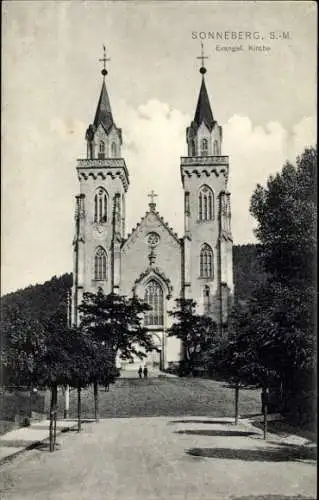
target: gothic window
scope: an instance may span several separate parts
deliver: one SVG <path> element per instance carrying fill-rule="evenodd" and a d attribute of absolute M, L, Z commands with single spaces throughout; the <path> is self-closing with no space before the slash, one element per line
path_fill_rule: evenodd
<path fill-rule="evenodd" d="M 211 248 L 208 244 L 205 243 L 202 247 L 201 249 L 200 256 L 200 277 L 207 278 L 213 278 L 213 252 Z"/>
<path fill-rule="evenodd" d="M 94 279 L 99 281 L 108 279 L 107 278 L 107 256 L 106 252 L 102 247 L 98 247 L 96 250 L 94 258 Z"/>
<path fill-rule="evenodd" d="M 105 145 L 104 141 L 101 140 L 99 144 L 99 148 L 98 157 L 100 159 L 104 159 L 105 157 Z"/>
<path fill-rule="evenodd" d="M 115 142 L 112 142 L 111 147 L 111 155 L 112 157 L 116 157 L 117 155 L 117 150 Z"/>
<path fill-rule="evenodd" d="M 150 280 L 145 289 L 145 293 L 144 300 L 152 309 L 146 312 L 144 322 L 145 326 L 162 326 L 164 322 L 163 309 L 163 292 L 162 288 L 159 283 L 155 280 Z"/>
<path fill-rule="evenodd" d="M 97 223 L 102 223 L 107 222 L 108 213 L 108 199 L 106 191 L 102 188 L 99 188 L 96 193 L 94 197 L 94 222 Z"/>
<path fill-rule="evenodd" d="M 213 147 L 213 154 L 217 156 L 220 154 L 219 149 L 218 141 L 216 140 L 214 140 Z"/>
<path fill-rule="evenodd" d="M 208 154 L 208 140 L 205 138 L 204 137 L 201 141 L 201 156 L 207 156 Z"/>
<path fill-rule="evenodd" d="M 196 151 L 195 142 L 193 139 L 191 142 L 191 156 L 196 156 Z"/>
<path fill-rule="evenodd" d="M 214 196 L 212 191 L 208 186 L 204 186 L 200 189 L 198 202 L 199 204 L 198 210 L 199 214 L 199 220 L 202 221 L 212 220 L 214 217 Z"/>

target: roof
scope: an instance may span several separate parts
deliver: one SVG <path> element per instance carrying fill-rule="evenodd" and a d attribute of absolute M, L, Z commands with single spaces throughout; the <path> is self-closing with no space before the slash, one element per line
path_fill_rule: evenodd
<path fill-rule="evenodd" d="M 130 240 L 133 235 L 145 220 L 150 214 L 154 214 L 156 217 L 164 227 L 175 240 L 176 241 L 181 245 L 181 241 L 178 236 L 176 232 L 174 232 L 173 228 L 169 226 L 170 225 L 166 222 L 165 222 L 162 216 L 160 216 L 159 212 L 158 212 L 154 210 L 150 210 L 145 213 L 145 217 L 144 215 L 132 230 L 127 236 L 127 238 L 123 240 L 122 247 Z"/>
<path fill-rule="evenodd" d="M 96 129 L 101 122 L 107 133 L 113 125 L 113 120 L 111 108 L 109 99 L 104 79 L 103 81 L 102 87 L 101 91 L 94 120 L 94 125 Z"/>
<path fill-rule="evenodd" d="M 194 123 L 199 127 L 204 121 L 204 123 L 210 131 L 212 130 L 215 122 L 211 108 L 204 77 L 203 76 L 199 95 L 195 115 L 193 123 Z"/>

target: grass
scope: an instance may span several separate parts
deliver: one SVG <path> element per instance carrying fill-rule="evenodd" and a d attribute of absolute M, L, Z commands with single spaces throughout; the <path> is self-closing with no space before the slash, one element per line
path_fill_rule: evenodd
<path fill-rule="evenodd" d="M 206 379 L 178 378 L 164 378 L 132 379 L 118 379 L 115 384 L 110 386 L 109 392 L 105 392 L 103 388 L 100 389 L 100 418 L 130 417 L 175 416 L 191 416 L 232 417 L 234 413 L 234 390 L 228 387 L 224 383 Z M 240 391 L 239 411 L 243 414 L 253 414 L 260 413 L 260 396 L 259 391 L 253 390 Z M 82 390 L 82 418 L 94 418 L 94 411 L 93 388 Z M 77 405 L 77 391 L 72 391 L 70 397 L 70 417 L 76 417 Z M 64 404 L 62 393 L 59 397 L 59 411 L 62 416 Z"/>

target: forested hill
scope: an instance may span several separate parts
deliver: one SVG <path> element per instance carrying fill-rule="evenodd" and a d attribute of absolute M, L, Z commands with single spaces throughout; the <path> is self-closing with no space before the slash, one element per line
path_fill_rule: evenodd
<path fill-rule="evenodd" d="M 72 275 L 70 272 L 59 277 L 54 276 L 48 281 L 42 284 L 32 285 L 26 288 L 17 290 L 16 292 L 9 293 L 1 298 L 1 319 L 4 320 L 9 309 L 16 308 L 25 316 L 35 319 L 43 320 L 49 317 L 62 306 L 62 308 L 66 306 L 67 291 L 72 285 Z"/>
<path fill-rule="evenodd" d="M 28 287 L 6 295 L 1 298 L 1 318 L 5 319 L 7 308 L 16 307 L 26 316 L 36 319 L 42 320 L 52 315 L 61 305 L 65 306 L 66 302 L 67 290 L 72 286 L 72 274 L 68 273 L 58 277 L 54 276 L 47 282 Z M 264 279 L 264 275 L 257 259 L 257 246 L 252 244 L 247 245 L 234 246 L 233 251 L 235 295 L 240 300 L 247 300 L 257 283 Z"/>

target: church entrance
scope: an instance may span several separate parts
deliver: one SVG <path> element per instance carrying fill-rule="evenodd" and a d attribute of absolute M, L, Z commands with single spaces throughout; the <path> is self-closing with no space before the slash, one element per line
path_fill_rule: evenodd
<path fill-rule="evenodd" d="M 162 370 L 164 366 L 163 339 L 164 332 L 163 331 L 154 333 L 153 331 L 149 331 L 152 335 L 153 341 L 157 349 L 149 353 L 145 361 L 145 362 L 149 367 L 150 368 L 156 370 Z"/>
<path fill-rule="evenodd" d="M 163 289 L 158 280 L 153 278 L 145 285 L 144 300 L 150 307 L 150 310 L 145 313 L 144 321 L 144 325 L 149 328 L 149 331 L 152 335 L 154 344 L 157 349 L 148 354 L 147 363 L 149 364 L 155 369 L 160 370 L 164 368 L 164 296 Z"/>

